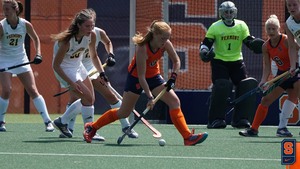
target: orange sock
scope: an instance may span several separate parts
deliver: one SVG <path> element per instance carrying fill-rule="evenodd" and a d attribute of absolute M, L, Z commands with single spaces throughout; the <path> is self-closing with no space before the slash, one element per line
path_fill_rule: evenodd
<path fill-rule="evenodd" d="M 177 129 L 184 139 L 188 139 L 190 137 L 191 133 L 186 123 L 185 118 L 180 108 L 178 108 L 176 109 L 170 110 L 169 113 L 172 121 L 174 125 Z"/>
<path fill-rule="evenodd" d="M 107 111 L 101 116 L 96 120 L 98 121 L 93 122 L 92 127 L 96 129 L 97 130 L 104 126 L 113 122 L 119 119 L 118 115 L 117 114 L 118 108 L 113 108 L 115 109 L 111 109 Z"/>
<path fill-rule="evenodd" d="M 257 130 L 257 132 L 259 127 L 265 119 L 267 115 L 268 111 L 268 107 L 264 106 L 260 104 L 259 104 L 257 109 L 255 115 L 252 125 L 252 127 L 250 128 Z"/>

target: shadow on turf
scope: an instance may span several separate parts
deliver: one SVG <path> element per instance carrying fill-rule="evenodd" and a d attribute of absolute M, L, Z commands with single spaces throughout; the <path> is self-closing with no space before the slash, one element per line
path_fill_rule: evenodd
<path fill-rule="evenodd" d="M 270 136 L 257 136 L 249 137 L 248 135 L 248 137 L 236 135 L 237 136 L 232 136 L 230 137 L 239 138 L 247 138 L 245 139 L 249 138 L 253 139 L 268 138 L 280 139 L 289 138 L 294 138 L 292 137 L 284 137 Z"/>
<path fill-rule="evenodd" d="M 147 146 L 157 146 L 154 144 L 122 144 L 118 145 L 117 143 L 113 144 L 115 143 L 107 143 L 103 145 L 105 146 L 120 147 L 131 147 L 144 146 L 142 147 Z"/>
<path fill-rule="evenodd" d="M 249 139 L 244 141 L 246 142 L 244 143 L 277 143 L 275 144 L 280 143 L 283 141 L 281 140 L 277 140 L 271 141 L 261 140 L 264 139 L 271 139 L 269 138 L 276 139 L 284 139 L 285 137 L 269 136 L 263 136 L 251 137 L 235 136 L 231 136 L 234 138 Z M 256 139 L 258 140 L 255 140 Z"/>
<path fill-rule="evenodd" d="M 106 146 L 119 147 L 127 147 L 140 146 L 137 144 L 122 144 L 118 145 L 117 143 L 113 144 L 115 143 L 109 143 L 105 144 L 102 145 Z"/>
<path fill-rule="evenodd" d="M 41 140 L 29 140 L 23 141 L 21 142 L 28 143 L 49 143 L 64 142 L 83 142 L 82 138 L 78 138 L 80 137 L 76 138 L 77 137 L 70 138 L 65 138 L 49 137 L 41 137 L 37 138 Z"/>
<path fill-rule="evenodd" d="M 268 144 L 272 143 L 277 144 L 282 142 L 280 141 L 247 141 L 250 143 L 264 143 Z"/>

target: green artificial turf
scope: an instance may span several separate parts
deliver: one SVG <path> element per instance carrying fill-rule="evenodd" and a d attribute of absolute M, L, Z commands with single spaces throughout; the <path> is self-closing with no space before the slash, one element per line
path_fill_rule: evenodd
<path fill-rule="evenodd" d="M 39 169 L 49 168 L 54 169 L 64 168 L 77 169 L 92 169 L 96 168 L 100 169 L 133 169 L 137 168 L 150 169 L 191 169 L 195 168 L 212 169 L 249 169 L 258 168 L 273 169 L 283 169 L 286 167 L 281 164 L 281 142 L 284 138 L 279 138 L 275 136 L 277 127 L 267 126 L 262 126 L 260 129 L 259 137 L 251 138 L 242 137 L 238 135 L 239 129 L 233 129 L 230 125 L 225 129 L 207 129 L 206 126 L 198 125 L 189 125 L 197 132 L 207 131 L 209 135 L 206 141 L 199 145 L 187 147 L 183 145 L 183 139 L 173 125 L 157 124 L 152 125 L 162 133 L 162 138 L 166 140 L 166 145 L 162 147 L 158 145 L 158 139 L 153 138 L 150 130 L 140 123 L 134 128 L 139 134 L 139 139 L 130 139 L 126 136 L 121 145 L 117 145 L 117 138 L 122 135 L 120 124 L 116 122 L 105 127 L 99 130 L 98 133 L 106 138 L 106 142 L 93 142 L 89 144 L 83 141 L 82 135 L 83 129 L 82 119 L 78 116 L 75 127 L 73 138 L 58 138 L 59 131 L 48 133 L 44 131 L 45 127 L 40 116 L 36 114 L 32 115 L 16 114 L 7 114 L 6 119 L 6 123 L 7 132 L 0 132 L 0 164 L 1 168 L 10 169 L 22 168 Z M 293 138 L 299 140 L 299 134 L 300 129 L 297 127 L 289 127 L 290 131 L 295 134 Z M 51 114 L 52 119 L 59 116 Z"/>

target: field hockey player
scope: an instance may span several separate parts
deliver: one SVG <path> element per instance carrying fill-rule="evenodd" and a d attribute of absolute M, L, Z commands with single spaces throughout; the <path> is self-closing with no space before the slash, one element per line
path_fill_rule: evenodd
<path fill-rule="evenodd" d="M 111 108 L 119 108 L 122 102 L 110 89 L 110 88 L 103 84 L 98 82 L 100 77 L 98 72 L 96 73 L 89 77 L 93 85 L 94 89 L 109 103 Z M 96 49 L 101 41 L 104 46 L 107 53 L 107 57 L 105 65 L 110 67 L 115 65 L 115 61 L 113 51 L 113 46 L 111 41 L 104 30 L 98 27 L 94 27 L 93 32 L 97 33 L 96 34 Z M 69 117 L 68 128 L 73 134 L 74 130 L 74 127 L 76 119 L 76 115 L 81 112 L 81 105 L 80 100 L 77 96 L 72 93 L 69 93 L 70 96 L 67 108 L 73 103 L 74 109 L 67 110 L 65 117 Z M 95 67 L 89 54 L 89 49 L 86 49 L 83 53 L 82 63 L 90 75 L 93 72 L 98 71 Z M 121 124 L 122 131 L 126 131 L 130 124 L 127 118 L 119 120 Z M 101 141 L 105 141 L 105 138 L 96 133 L 92 140 Z M 132 129 L 128 135 L 131 138 L 138 138 L 138 133 L 133 130 Z M 92 9 L 88 9 L 95 21 L 96 19 L 96 12 Z M 66 136 L 60 133 L 60 139 Z M 105 78 L 109 84 L 108 79 L 109 78 L 105 77 Z"/>
<path fill-rule="evenodd" d="M 120 109 L 112 109 L 106 112 L 96 121 L 92 123 L 86 123 L 84 133 L 85 140 L 89 143 L 91 142 L 92 138 L 98 129 L 119 119 L 128 117 L 133 110 L 136 103 L 143 89 L 148 99 L 147 107 L 153 108 L 154 104 L 154 96 L 157 96 L 166 86 L 168 91 L 160 99 L 167 104 L 169 108 L 169 113 L 173 123 L 183 138 L 185 146 L 194 145 L 201 143 L 206 139 L 208 135 L 206 132 L 197 134 L 192 133 L 188 127 L 180 107 L 180 101 L 172 88 L 175 86 L 175 83 L 180 66 L 180 60 L 170 40 L 171 32 L 171 28 L 166 22 L 160 21 L 153 21 L 144 37 L 141 33 L 137 34 L 133 37 L 133 41 L 136 45 L 136 53 L 131 62 L 128 68 L 128 74 L 125 89 L 123 96 L 123 101 Z M 169 79 L 166 84 L 160 73 L 159 64 L 159 60 L 162 56 L 165 50 L 173 64 L 173 71 Z"/>
<path fill-rule="evenodd" d="M 95 98 L 94 93 L 94 89 L 91 81 L 85 68 L 82 63 L 83 52 L 87 49 L 89 49 L 89 54 L 94 65 L 98 72 L 100 72 L 100 78 L 98 79 L 98 83 L 107 84 L 106 76 L 96 50 L 96 34 L 92 31 L 95 23 L 92 15 L 88 9 L 84 9 L 76 13 L 68 29 L 60 33 L 51 35 L 51 38 L 55 41 L 54 48 L 53 68 L 56 76 L 62 87 L 69 87 L 71 92 L 79 98 L 80 107 L 84 124 L 88 122 L 92 122 L 94 115 L 94 102 Z M 71 115 L 65 112 L 62 116 L 54 120 L 53 122 L 56 128 L 60 130 L 62 134 L 63 134 L 69 138 L 73 136 L 68 127 L 69 120 Z M 79 105 L 73 103 L 66 111 L 74 109 Z"/>
<path fill-rule="evenodd" d="M 269 106 L 279 97 L 286 91 L 289 97 L 284 101 L 281 113 L 279 115 L 279 123 L 278 128 L 276 134 L 279 137 L 292 137 L 293 135 L 287 128 L 288 119 L 296 106 L 298 99 L 298 87 L 300 83 L 299 78 L 295 76 L 288 79 L 281 84 L 277 87 L 270 93 L 262 98 L 260 104 L 259 104 L 251 127 L 238 133 L 242 136 L 257 136 L 259 127 L 265 119 L 267 115 Z M 271 73 L 271 60 L 273 60 L 278 68 L 276 77 L 282 74 L 290 69 L 290 63 L 288 49 L 288 39 L 287 35 L 280 33 L 280 23 L 276 15 L 271 15 L 265 24 L 265 29 L 267 34 L 269 38 L 263 46 L 263 64 L 264 62 L 262 77 L 259 86 L 265 83 Z"/>
<path fill-rule="evenodd" d="M 29 63 L 30 63 L 25 50 L 24 46 L 24 42 L 26 34 L 32 39 L 36 53 L 35 60 L 34 58 L 33 63 L 41 63 L 42 61 L 40 42 L 39 38 L 32 24 L 28 21 L 24 19 L 19 17 L 23 10 L 23 6 L 21 3 L 14 0 L 3 0 L 2 3 L 5 18 L 1 20 L 0 29 L 0 36 L 1 40 L 0 45 L 0 68 L 13 67 L 15 69 L 10 69 L 4 72 L 0 72 L 1 95 L 0 100 L 0 131 L 6 131 L 5 122 L 5 116 L 9 103 L 9 98 L 11 93 L 12 83 L 12 78 L 13 74 L 17 75 L 30 97 L 32 98 L 34 105 L 39 113 L 42 117 L 46 128 L 46 132 L 53 132 L 54 128 L 52 124 L 50 119 L 45 101 L 42 95 L 38 91 L 32 69 Z M 14 65 L 20 65 L 24 64 L 21 68 Z"/>

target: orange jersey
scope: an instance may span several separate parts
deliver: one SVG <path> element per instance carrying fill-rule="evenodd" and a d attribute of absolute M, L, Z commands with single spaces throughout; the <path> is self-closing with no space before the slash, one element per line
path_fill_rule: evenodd
<path fill-rule="evenodd" d="M 148 42 L 146 45 L 146 49 L 148 57 L 148 58 L 146 61 L 146 78 L 150 78 L 156 76 L 154 75 L 160 74 L 160 72 L 159 61 L 162 56 L 164 52 L 163 48 L 157 49 L 159 50 L 154 53 L 150 48 L 150 46 Z M 136 53 L 130 64 L 128 68 L 129 73 L 133 76 L 136 77 L 138 77 L 138 74 L 136 64 Z"/>
<path fill-rule="evenodd" d="M 290 62 L 289 57 L 288 50 L 287 46 L 285 46 L 284 42 L 287 38 L 287 35 L 283 34 L 282 33 L 281 38 L 277 46 L 273 47 L 271 45 L 270 38 L 267 42 L 267 48 L 269 55 L 270 58 L 275 61 L 276 64 L 279 70 L 284 71 L 289 70 L 290 66 Z"/>

